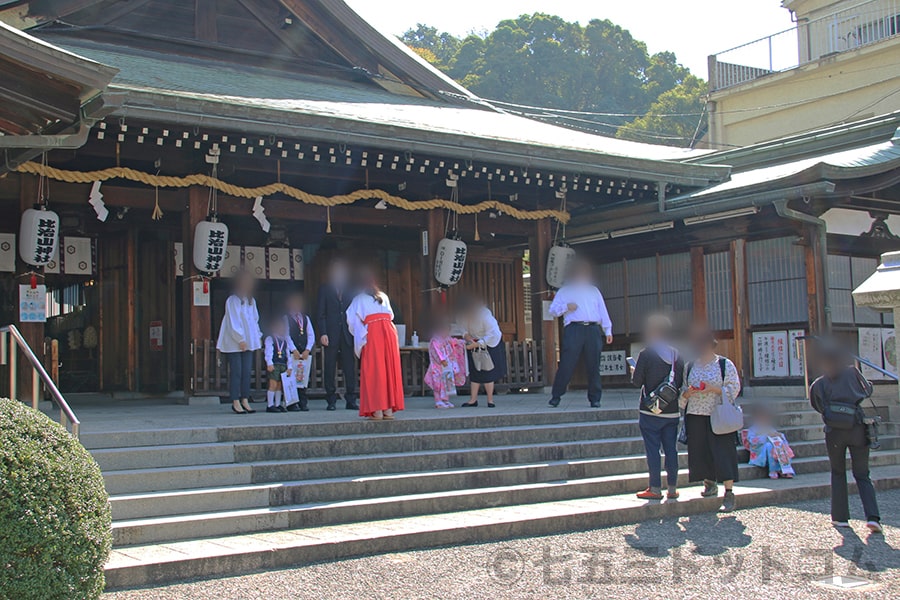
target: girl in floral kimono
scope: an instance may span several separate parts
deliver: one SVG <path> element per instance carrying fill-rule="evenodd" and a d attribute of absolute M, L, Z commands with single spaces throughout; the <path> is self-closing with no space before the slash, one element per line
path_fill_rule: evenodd
<path fill-rule="evenodd" d="M 780 477 L 793 478 L 795 472 L 791 465 L 791 460 L 794 454 L 784 435 L 776 430 L 773 425 L 773 416 L 769 408 L 760 408 L 756 413 L 753 425 L 747 430 L 744 444 L 751 454 L 749 464 L 767 469 L 769 478 L 776 479 Z"/>
<path fill-rule="evenodd" d="M 456 394 L 456 387 L 465 384 L 467 367 L 465 346 L 464 341 L 450 337 L 450 321 L 445 317 L 439 319 L 432 333 L 429 349 L 430 364 L 425 377 L 425 383 L 433 390 L 435 402 L 435 408 L 442 409 L 454 408 L 454 404 L 448 399 Z"/>

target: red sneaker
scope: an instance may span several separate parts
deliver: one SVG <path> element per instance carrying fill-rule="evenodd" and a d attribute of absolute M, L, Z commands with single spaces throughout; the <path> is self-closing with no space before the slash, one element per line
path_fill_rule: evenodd
<path fill-rule="evenodd" d="M 678 491 L 674 491 L 676 492 L 667 492 L 666 497 L 667 499 L 672 500 L 678 499 L 680 495 Z"/>
<path fill-rule="evenodd" d="M 651 500 L 661 500 L 663 497 L 661 493 L 654 492 L 648 487 L 647 489 L 641 492 L 637 493 L 637 497 L 640 499 Z"/>

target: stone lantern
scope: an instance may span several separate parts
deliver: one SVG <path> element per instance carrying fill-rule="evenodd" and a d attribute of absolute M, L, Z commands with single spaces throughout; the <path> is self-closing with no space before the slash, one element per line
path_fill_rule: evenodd
<path fill-rule="evenodd" d="M 871 308 L 878 311 L 893 313 L 895 326 L 900 325 L 900 252 L 890 252 L 881 255 L 881 263 L 874 273 L 852 292 L 853 299 L 857 305 Z"/>

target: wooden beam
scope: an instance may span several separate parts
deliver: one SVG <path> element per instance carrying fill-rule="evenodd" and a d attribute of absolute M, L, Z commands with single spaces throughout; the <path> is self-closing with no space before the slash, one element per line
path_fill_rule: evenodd
<path fill-rule="evenodd" d="M 811 333 L 823 334 L 827 333 L 827 327 L 825 321 L 824 299 L 825 295 L 821 274 L 828 266 L 822 264 L 819 247 L 820 239 L 815 227 L 808 224 L 804 229 L 804 233 L 809 242 L 804 249 L 805 253 L 806 275 L 808 303 L 808 322 Z"/>
<path fill-rule="evenodd" d="M 195 37 L 200 40 L 214 42 L 218 42 L 217 25 L 216 21 L 217 15 L 217 0 L 195 0 L 195 19 L 194 23 Z"/>
<path fill-rule="evenodd" d="M 694 322 L 707 323 L 706 285 L 705 280 L 705 270 L 704 251 L 702 247 L 696 246 L 691 248 L 690 254 L 691 258 L 691 279 L 693 307 L 693 318 Z"/>
<path fill-rule="evenodd" d="M 39 360 L 44 362 L 44 347 L 45 323 L 22 322 L 19 319 L 19 311 L 15 310 L 16 325 Z M 18 379 L 17 392 L 18 399 L 30 405 L 33 391 L 32 380 L 32 367 L 20 351 L 17 357 L 17 375 Z M 37 178 L 20 176 L 19 205 L 21 211 L 32 208 L 38 196 Z M 16 247 L 14 251 L 16 255 L 16 274 L 24 274 L 34 269 L 22 260 Z M 16 300 L 13 306 L 18 307 L 19 285 L 28 284 L 30 277 L 17 277 L 13 293 Z M 17 348 L 13 343 L 12 351 L 18 352 Z"/>

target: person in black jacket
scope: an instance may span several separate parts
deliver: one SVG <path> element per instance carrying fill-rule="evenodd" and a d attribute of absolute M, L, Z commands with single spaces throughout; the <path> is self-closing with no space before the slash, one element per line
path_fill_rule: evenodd
<path fill-rule="evenodd" d="M 343 259 L 335 259 L 330 263 L 328 282 L 320 285 L 317 306 L 317 330 L 320 335 L 319 341 L 324 348 L 324 380 L 327 402 L 327 410 L 332 411 L 336 409 L 336 381 L 337 363 L 340 358 L 345 385 L 345 406 L 347 410 L 358 410 L 357 393 L 356 359 L 352 334 L 348 327 L 346 311 L 356 295 L 351 284 L 349 267 Z"/>
<path fill-rule="evenodd" d="M 679 420 L 678 392 L 673 400 L 667 403 L 654 394 L 662 384 L 671 384 L 677 391 L 683 386 L 684 364 L 677 351 L 668 341 L 671 329 L 671 322 L 665 315 L 652 315 L 647 321 L 645 328 L 645 348 L 640 352 L 632 374 L 632 383 L 641 389 L 639 416 L 639 425 L 644 442 L 649 473 L 649 487 L 636 495 L 642 499 L 662 500 L 660 446 L 665 454 L 665 465 L 667 477 L 667 499 L 677 499 L 678 458 L 677 443 Z"/>
<path fill-rule="evenodd" d="M 855 366 L 850 365 L 848 355 L 836 345 L 823 349 L 822 358 L 824 375 L 816 379 L 810 387 L 810 402 L 813 408 L 823 416 L 826 446 L 831 468 L 831 511 L 833 527 L 847 528 L 850 515 L 846 471 L 846 455 L 849 448 L 851 460 L 851 468 L 864 509 L 868 528 L 874 533 L 883 533 L 876 496 L 869 469 L 869 445 L 860 404 L 873 393 L 872 385 Z M 841 405 L 855 410 L 855 420 L 848 427 L 839 425 L 837 421 L 829 422 L 829 416 L 835 408 L 840 412 Z"/>

